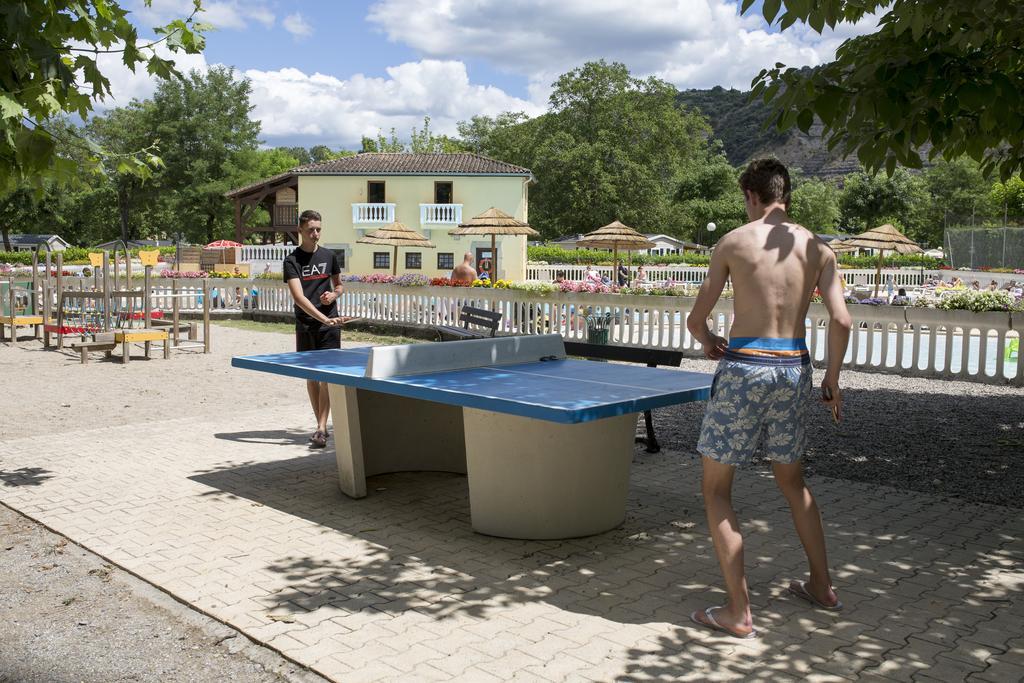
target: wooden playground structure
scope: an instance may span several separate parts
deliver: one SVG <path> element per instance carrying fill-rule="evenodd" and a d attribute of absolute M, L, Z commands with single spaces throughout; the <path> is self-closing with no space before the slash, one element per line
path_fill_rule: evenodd
<path fill-rule="evenodd" d="M 32 327 L 34 340 L 38 340 L 42 330 L 44 347 L 65 348 L 65 338 L 70 338 L 68 346 L 78 352 L 82 363 L 88 362 L 90 352 L 104 352 L 108 358 L 120 344 L 122 363 L 130 361 L 132 345 L 141 344 L 148 359 L 153 341 L 161 345 L 164 358 L 169 358 L 172 350 L 201 349 L 205 353 L 210 353 L 210 293 L 208 284 L 203 280 L 201 294 L 179 291 L 177 280 L 172 283 L 171 292 L 159 294 L 161 300 L 171 299 L 171 314 L 153 308 L 152 268 L 156 265 L 158 251 L 139 252 L 144 268 L 143 287 L 138 289 L 133 288 L 131 254 L 123 244 L 125 270 L 123 285 L 117 260 L 119 249 L 113 251 L 114 268 L 111 274 L 110 255 L 105 251 L 89 254 L 93 270 L 92 287 L 87 287 L 85 279 L 77 281 L 78 290 L 64 282 L 62 253 L 55 254 L 56 277 L 52 276 L 50 250 L 45 253 L 45 275 L 40 279 L 38 272 L 40 258 L 39 247 L 33 255 L 31 282 L 20 286 L 13 275 L 8 277 L 0 310 L 0 341 L 6 341 L 5 328 L 10 328 L 10 344 L 18 344 L 18 328 Z M 183 321 L 180 301 L 189 297 L 202 301 L 201 321 Z"/>

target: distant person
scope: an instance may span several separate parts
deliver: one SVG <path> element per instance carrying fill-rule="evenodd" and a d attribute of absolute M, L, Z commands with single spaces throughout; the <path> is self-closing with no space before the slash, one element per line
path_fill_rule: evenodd
<path fill-rule="evenodd" d="M 811 361 L 805 342 L 807 314 L 811 293 L 817 285 L 830 316 L 827 337 L 827 368 L 822 381 L 821 399 L 838 421 L 843 400 L 839 378 L 852 324 L 839 280 L 835 255 L 824 241 L 791 220 L 786 211 L 792 185 L 786 167 L 775 159 L 754 160 L 739 178 L 749 222 L 723 236 L 712 255 L 709 269 L 687 321 L 687 327 L 701 345 L 707 358 L 719 361 L 697 447 L 703 466 L 702 488 L 708 523 L 729 599 L 724 606 L 693 611 L 690 620 L 706 628 L 742 639 L 756 637 L 744 568 L 743 538 L 732 503 L 732 485 L 737 466 L 749 463 L 760 445 L 772 464 L 775 480 L 787 501 L 809 564 L 809 580 L 792 580 L 787 589 L 795 596 L 825 610 L 838 610 L 842 606 L 831 584 L 824 533 L 818 507 L 803 478 L 801 461 L 806 442 L 805 421 L 813 390 Z M 734 317 L 728 342 L 707 326 L 709 317 L 730 278 L 734 294 Z"/>
<path fill-rule="evenodd" d="M 890 304 L 894 306 L 908 306 L 912 303 L 908 296 L 905 288 L 899 288 L 897 295 L 891 299 Z"/>
<path fill-rule="evenodd" d="M 627 285 L 629 281 L 629 272 L 625 265 L 620 262 L 617 268 L 617 284 L 621 287 Z"/>
<path fill-rule="evenodd" d="M 478 276 L 476 271 L 473 266 L 475 261 L 472 253 L 466 252 L 462 263 L 456 266 L 451 273 L 451 279 L 453 282 L 471 284 Z"/>
<path fill-rule="evenodd" d="M 891 274 L 887 276 L 886 283 L 886 288 L 888 300 L 893 299 L 895 288 L 894 278 Z"/>
<path fill-rule="evenodd" d="M 269 263 L 267 263 L 264 268 L 263 271 L 263 275 L 269 275 L 271 272 L 271 267 Z"/>
<path fill-rule="evenodd" d="M 318 246 L 322 229 L 320 212 L 307 209 L 299 216 L 300 245 L 283 260 L 284 279 L 293 298 L 296 321 L 296 350 L 300 352 L 340 348 L 340 324 L 345 321 L 336 315 L 336 302 L 343 290 L 340 277 L 341 268 L 334 251 Z M 327 424 L 330 408 L 328 383 L 307 379 L 307 390 L 316 421 L 318 425 L 309 442 L 311 448 L 325 448 L 329 434 Z"/>
<path fill-rule="evenodd" d="M 603 279 L 593 264 L 588 264 L 584 273 L 584 282 L 599 284 L 603 284 Z"/>
<path fill-rule="evenodd" d="M 634 283 L 639 285 L 647 282 L 645 270 L 643 265 L 638 265 L 634 279 Z"/>
<path fill-rule="evenodd" d="M 980 291 L 981 289 L 980 282 L 977 280 L 973 280 L 971 283 L 971 289 L 975 291 Z"/>
<path fill-rule="evenodd" d="M 999 286 L 997 281 L 995 280 L 991 280 L 988 289 L 990 291 L 997 291 L 999 290 Z"/>

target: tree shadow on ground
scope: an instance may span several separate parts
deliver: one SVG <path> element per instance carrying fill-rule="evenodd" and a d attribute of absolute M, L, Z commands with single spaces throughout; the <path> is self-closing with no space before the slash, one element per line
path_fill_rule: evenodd
<path fill-rule="evenodd" d="M 28 486 L 38 486 L 47 480 L 53 478 L 52 471 L 37 467 L 23 467 L 15 470 L 0 470 L 0 481 L 5 486 L 11 487 Z"/>
<path fill-rule="evenodd" d="M 978 395 L 936 392 L 917 394 L 889 389 L 845 389 L 844 417 L 837 426 L 826 409 L 815 405 L 809 412 L 807 426 L 808 447 L 804 462 L 808 473 L 940 495 L 954 496 L 973 502 L 1024 508 L 1024 391 L 996 393 L 1000 388 L 978 387 L 977 391 L 993 393 Z M 697 442 L 705 404 L 697 402 L 654 411 L 656 431 L 664 447 L 675 450 L 694 451 Z"/>
<path fill-rule="evenodd" d="M 926 497 L 819 477 L 813 484 L 825 511 L 837 586 L 848 608 L 839 615 L 817 612 L 785 592 L 789 579 L 804 578 L 804 557 L 790 525 L 788 509 L 765 470 L 745 471 L 737 483 L 737 511 L 743 523 L 752 600 L 763 637 L 750 644 L 705 633 L 689 624 L 690 612 L 723 602 L 718 571 L 697 491 L 699 472 L 694 455 L 675 453 L 636 457 L 627 518 L 621 527 L 593 537 L 553 541 L 525 541 L 487 537 L 471 531 L 465 477 L 430 473 L 381 475 L 368 480 L 369 497 L 352 501 L 340 494 L 331 453 L 210 471 L 191 478 L 214 489 L 207 495 L 241 497 L 315 523 L 340 539 L 355 538 L 365 542 L 359 551 L 340 546 L 338 554 L 325 558 L 330 539 L 269 564 L 267 570 L 281 577 L 283 588 L 258 601 L 269 611 L 300 616 L 327 607 L 347 614 L 396 619 L 413 611 L 437 621 L 466 617 L 515 626 L 522 607 L 536 605 L 528 614 L 531 638 L 554 638 L 569 627 L 565 620 L 537 618 L 550 610 L 600 617 L 601 635 L 594 647 L 606 647 L 610 656 L 627 656 L 627 676 L 654 679 L 768 661 L 775 675 L 800 676 L 820 659 L 821 647 L 793 650 L 811 638 L 834 639 L 833 648 L 848 646 L 867 631 L 889 646 L 875 654 L 881 658 L 906 646 L 906 637 L 944 630 L 965 636 L 1008 617 L 1024 619 L 1024 602 L 1013 596 L 1024 587 L 1024 575 L 1010 571 L 1024 559 L 1014 528 L 1003 528 L 1006 510 L 965 504 L 954 510 Z M 656 627 L 661 635 L 623 644 L 622 624 Z M 901 651 L 909 662 L 919 655 Z"/>

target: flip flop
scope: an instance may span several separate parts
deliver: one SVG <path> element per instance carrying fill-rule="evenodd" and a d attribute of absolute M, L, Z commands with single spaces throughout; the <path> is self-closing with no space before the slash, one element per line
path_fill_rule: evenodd
<path fill-rule="evenodd" d="M 709 630 L 727 635 L 733 638 L 744 640 L 755 639 L 759 636 L 756 629 L 746 634 L 738 633 L 718 623 L 712 615 L 713 611 L 722 608 L 717 606 L 708 608 L 702 612 L 698 611 L 691 612 L 690 619 L 694 624 Z M 706 621 L 699 618 L 702 613 Z"/>
<path fill-rule="evenodd" d="M 327 439 L 327 435 L 323 434 L 325 433 L 319 430 L 315 432 L 310 440 L 310 448 L 317 449 L 326 447 Z"/>
<path fill-rule="evenodd" d="M 806 582 L 794 580 L 789 584 L 788 591 L 795 596 L 800 598 L 823 610 L 830 611 L 838 611 L 842 610 L 843 606 L 842 602 L 837 600 L 836 604 L 832 605 L 825 604 L 810 594 L 806 587 Z"/>

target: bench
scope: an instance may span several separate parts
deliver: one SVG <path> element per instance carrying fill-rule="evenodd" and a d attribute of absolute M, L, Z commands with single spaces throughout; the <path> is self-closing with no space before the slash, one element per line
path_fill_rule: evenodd
<path fill-rule="evenodd" d="M 444 326 L 440 325 L 435 327 L 441 336 L 442 340 L 446 340 L 446 335 L 453 340 L 494 337 L 498 328 L 502 313 L 465 305 L 461 310 L 460 319 L 462 326 Z M 470 328 L 470 324 L 484 329 L 480 330 Z M 487 334 L 482 330 L 490 330 L 490 335 Z"/>
<path fill-rule="evenodd" d="M 637 363 L 643 363 L 650 367 L 664 366 L 679 367 L 683 356 L 682 352 L 662 349 L 565 341 L 564 346 L 567 354 L 584 358 Z M 660 452 L 660 445 L 657 441 L 653 426 L 652 412 L 645 409 L 644 416 L 647 437 L 636 437 L 636 442 L 646 444 L 646 451 L 650 453 Z"/>
<path fill-rule="evenodd" d="M 76 341 L 71 343 L 72 348 L 79 351 L 82 364 L 88 363 L 88 351 L 104 351 L 107 357 L 109 358 L 113 349 L 117 346 L 113 331 L 106 333 L 98 333 L 93 335 L 93 339 Z"/>

